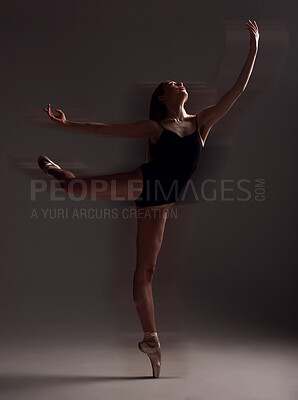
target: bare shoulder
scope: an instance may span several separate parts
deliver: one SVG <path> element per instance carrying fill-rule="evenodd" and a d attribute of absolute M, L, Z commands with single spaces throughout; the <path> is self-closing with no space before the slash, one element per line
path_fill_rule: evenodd
<path fill-rule="evenodd" d="M 215 106 L 215 104 L 211 104 L 213 105 L 210 105 L 201 109 L 196 115 L 197 115 L 198 123 L 201 127 L 206 126 L 209 124 L 210 115 L 213 111 Z"/>
<path fill-rule="evenodd" d="M 210 116 L 213 111 L 215 105 L 210 105 L 200 110 L 196 115 L 198 123 L 198 127 L 200 134 L 203 146 L 204 148 L 206 140 L 211 129 L 213 124 L 211 123 L 210 122 Z"/>
<path fill-rule="evenodd" d="M 162 129 L 160 126 L 156 121 L 152 120 L 144 120 L 134 123 L 134 124 L 141 136 L 139 137 L 143 137 L 146 138 L 151 142 L 155 143 L 157 140 L 160 134 Z"/>
<path fill-rule="evenodd" d="M 152 120 L 148 120 L 147 129 L 147 137 L 149 141 L 150 142 L 154 144 L 157 142 L 163 130 L 161 126 L 156 121 Z"/>
<path fill-rule="evenodd" d="M 162 131 L 161 127 L 156 121 L 152 120 L 142 120 L 129 125 L 128 127 L 131 133 L 135 137 L 142 137 L 147 139 L 152 143 L 156 143 Z M 135 131 L 135 136 L 134 134 Z"/>

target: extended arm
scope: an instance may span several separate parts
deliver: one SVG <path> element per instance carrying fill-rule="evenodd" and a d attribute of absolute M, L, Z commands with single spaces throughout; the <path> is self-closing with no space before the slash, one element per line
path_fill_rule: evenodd
<path fill-rule="evenodd" d="M 151 131 L 150 132 L 151 121 L 147 120 L 130 123 L 110 123 L 88 122 L 78 122 L 70 121 L 66 120 L 64 126 L 69 128 L 87 132 L 92 133 L 121 137 L 132 138 L 148 138 Z"/>
<path fill-rule="evenodd" d="M 56 109 L 58 113 L 57 116 L 52 113 L 50 103 L 47 109 L 43 108 L 49 115 L 50 119 L 64 127 L 91 133 L 121 137 L 132 138 L 148 138 L 152 135 L 154 126 L 156 129 L 156 122 L 149 120 L 145 120 L 132 123 L 113 123 L 87 122 L 79 122 L 71 121 L 67 120 L 65 115 L 62 110 Z"/>
<path fill-rule="evenodd" d="M 204 109 L 198 113 L 200 122 L 202 139 L 205 140 L 208 134 L 211 127 L 229 111 L 232 106 L 241 94 L 245 89 L 247 85 L 251 75 L 254 65 L 256 57 L 258 50 L 258 43 L 259 37 L 258 28 L 256 23 L 247 23 L 247 27 L 250 31 L 250 48 L 248 56 L 238 78 L 232 88 L 223 96 L 219 99 L 217 103 L 208 107 Z"/>

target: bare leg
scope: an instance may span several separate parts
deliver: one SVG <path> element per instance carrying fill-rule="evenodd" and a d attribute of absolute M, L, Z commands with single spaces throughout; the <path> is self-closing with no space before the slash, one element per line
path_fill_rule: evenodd
<path fill-rule="evenodd" d="M 133 281 L 133 297 L 141 323 L 144 332 L 152 332 L 156 331 L 156 327 L 154 311 L 154 305 L 152 293 L 152 282 L 157 259 L 162 243 L 167 215 L 168 210 L 174 203 L 153 207 L 146 207 L 147 213 L 150 209 L 150 216 L 142 216 L 138 217 L 137 230 L 137 263 Z M 157 338 L 143 338 L 149 345 L 156 346 Z M 139 213 L 141 208 L 137 207 Z"/>
<path fill-rule="evenodd" d="M 59 181 L 61 187 L 67 191 L 77 196 L 85 195 L 85 194 L 94 198 L 100 198 L 116 200 L 134 200 L 140 196 L 143 186 L 142 172 L 140 167 L 128 172 L 106 175 L 88 176 L 76 177 L 72 172 L 54 167 L 49 167 L 46 173 Z"/>

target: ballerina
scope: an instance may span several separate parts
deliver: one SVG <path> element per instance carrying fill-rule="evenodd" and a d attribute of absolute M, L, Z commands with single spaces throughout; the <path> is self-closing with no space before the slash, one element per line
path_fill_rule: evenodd
<path fill-rule="evenodd" d="M 137 209 L 147 209 L 146 218 L 137 217 L 137 258 L 133 281 L 133 296 L 144 334 L 143 340 L 137 344 L 139 349 L 148 355 L 152 366 L 152 377 L 159 378 L 161 368 L 161 349 L 156 327 L 152 291 L 152 284 L 157 258 L 162 244 L 168 211 L 174 205 L 186 183 L 196 169 L 208 135 L 211 129 L 229 110 L 246 88 L 253 69 L 258 50 L 259 30 L 256 22 L 249 21 L 245 24 L 250 33 L 250 47 L 248 56 L 238 78 L 232 88 L 214 104 L 193 115 L 187 113 L 184 106 L 188 98 L 188 93 L 183 83 L 170 80 L 161 82 L 152 94 L 150 106 L 149 119 L 133 123 L 114 124 L 93 122 L 77 122 L 69 121 L 62 110 L 56 108 L 58 115 L 54 115 L 49 104 L 44 110 L 53 121 L 64 127 L 98 134 L 132 138 L 146 138 L 149 142 L 149 151 L 147 162 L 130 171 L 107 175 L 77 177 L 70 171 L 63 169 L 48 157 L 44 155 L 38 157 L 38 164 L 45 174 L 58 180 L 63 189 L 79 195 L 84 191 L 89 195 L 114 200 L 116 192 L 123 200 L 133 200 Z M 99 192 L 94 183 L 99 180 L 106 184 Z M 130 181 L 141 183 L 131 191 Z M 157 209 L 162 212 L 156 214 Z"/>

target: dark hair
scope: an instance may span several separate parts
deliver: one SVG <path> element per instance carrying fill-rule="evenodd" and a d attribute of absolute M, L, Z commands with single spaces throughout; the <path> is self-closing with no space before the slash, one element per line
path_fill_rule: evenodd
<path fill-rule="evenodd" d="M 158 96 L 160 96 L 164 95 L 164 91 L 163 82 L 161 82 L 154 91 L 151 97 L 149 115 L 149 119 L 152 120 L 159 121 L 165 118 L 167 114 L 167 110 L 165 105 L 161 102 L 158 100 Z"/>

